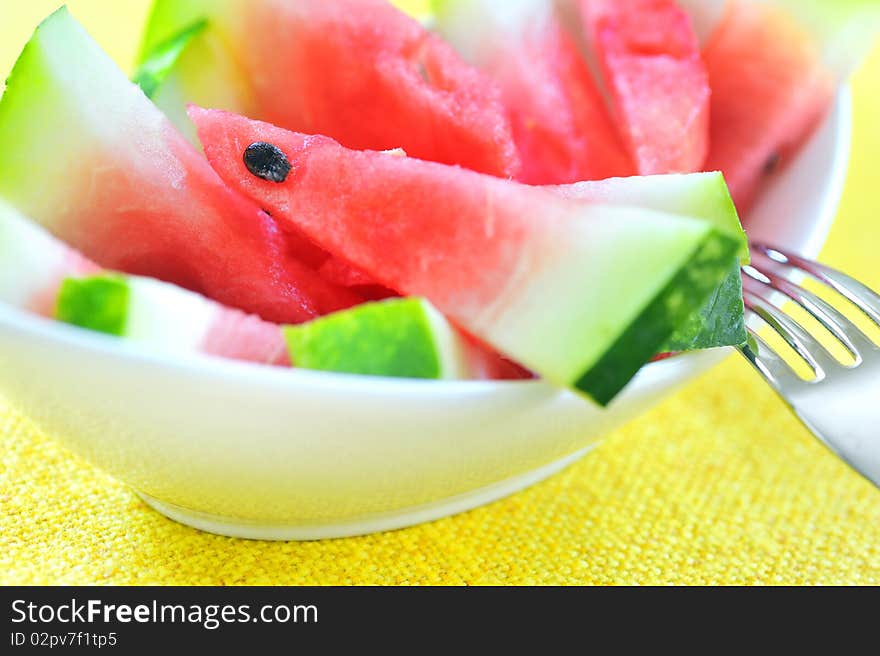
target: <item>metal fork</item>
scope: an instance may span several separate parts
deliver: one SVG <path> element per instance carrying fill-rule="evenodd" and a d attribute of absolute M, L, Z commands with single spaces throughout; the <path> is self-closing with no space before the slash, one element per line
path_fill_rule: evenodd
<path fill-rule="evenodd" d="M 876 486 L 880 487 L 880 348 L 840 310 L 799 283 L 807 277 L 826 285 L 848 300 L 875 324 L 880 326 L 880 295 L 842 272 L 776 248 L 752 243 L 753 262 L 743 268 L 744 298 L 749 329 L 754 341 L 738 349 L 787 403 L 804 424 L 830 449 Z M 844 365 L 823 346 L 814 334 L 781 309 L 786 301 L 794 302 L 814 318 L 851 354 L 855 364 Z M 757 332 L 758 323 L 764 323 L 778 333 L 814 373 L 812 379 L 804 380 Z"/>

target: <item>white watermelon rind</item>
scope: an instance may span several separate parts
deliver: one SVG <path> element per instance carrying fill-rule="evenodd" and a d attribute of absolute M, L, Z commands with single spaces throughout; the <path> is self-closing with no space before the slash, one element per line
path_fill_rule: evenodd
<path fill-rule="evenodd" d="M 723 175 L 720 171 L 699 173 L 638 176 L 623 178 L 611 178 L 599 181 L 588 181 L 551 187 L 560 195 L 568 199 L 588 198 L 593 202 L 597 202 L 646 208 L 666 213 L 697 218 L 707 221 L 719 230 L 740 242 L 739 255 L 743 264 L 748 264 L 750 259 L 747 235 L 739 219 L 738 213 Z"/>
<path fill-rule="evenodd" d="M 0 302 L 19 308 L 32 308 L 39 296 L 53 289 L 58 282 L 58 276 L 70 268 L 71 251 L 40 227 L 29 221 L 17 209 L 0 199 Z"/>

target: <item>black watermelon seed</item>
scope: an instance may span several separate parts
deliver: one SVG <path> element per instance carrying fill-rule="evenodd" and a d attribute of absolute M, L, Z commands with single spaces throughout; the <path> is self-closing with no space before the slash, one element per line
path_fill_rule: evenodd
<path fill-rule="evenodd" d="M 245 149 L 243 160 L 248 170 L 259 178 L 280 184 L 286 180 L 292 168 L 291 164 L 282 150 L 273 144 L 262 142 L 255 142 Z"/>
<path fill-rule="evenodd" d="M 772 174 L 778 169 L 781 162 L 781 156 L 778 152 L 774 152 L 767 160 L 764 165 L 763 170 L 763 175 L 768 176 Z"/>

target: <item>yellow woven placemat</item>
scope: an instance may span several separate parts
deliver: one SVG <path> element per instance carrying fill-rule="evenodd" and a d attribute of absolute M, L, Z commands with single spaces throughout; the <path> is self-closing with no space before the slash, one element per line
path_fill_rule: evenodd
<path fill-rule="evenodd" d="M 360 538 L 314 543 L 256 543 L 211 536 L 176 524 L 151 511 L 129 490 L 40 435 L 24 418 L 0 399 L 0 583 L 7 584 L 463 584 L 748 584 L 880 584 L 880 494 L 820 447 L 739 359 L 734 358 L 613 436 L 590 456 L 544 483 L 487 507 L 421 527 Z M 825 258 L 880 288 L 880 182 L 874 158 L 880 155 L 880 50 L 876 52 L 856 78 L 854 154 L 845 198 Z M 71 7 L 122 62 L 131 55 L 136 39 L 122 26 L 137 24 L 147 5 L 144 1 L 71 0 Z M 0 9 L 3 33 L 13 35 L 0 46 L 0 68 L 7 66 L 37 19 L 57 3 L 32 0 L 24 7 Z"/>

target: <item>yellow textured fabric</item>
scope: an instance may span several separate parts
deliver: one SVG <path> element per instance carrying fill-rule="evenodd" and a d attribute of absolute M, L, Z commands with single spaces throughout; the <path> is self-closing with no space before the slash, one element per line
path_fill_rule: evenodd
<path fill-rule="evenodd" d="M 256 543 L 211 536 L 173 523 L 148 509 L 132 492 L 40 435 L 26 420 L 0 399 L 0 584 L 504 584 L 880 584 L 880 493 L 821 448 L 739 358 L 729 361 L 611 437 L 595 452 L 547 482 L 487 507 L 417 528 L 366 537 L 317 543 Z M 875 159 L 880 153 L 880 49 L 856 77 L 854 151 L 845 198 L 824 258 L 880 288 L 880 176 Z M 137 43 L 134 34 L 146 10 L 146 1 L 69 0 L 71 8 L 120 61 L 129 62 Z M 6 70 L 36 22 L 58 3 L 39 0 L 26 2 L 0 2 L 0 69 Z"/>

